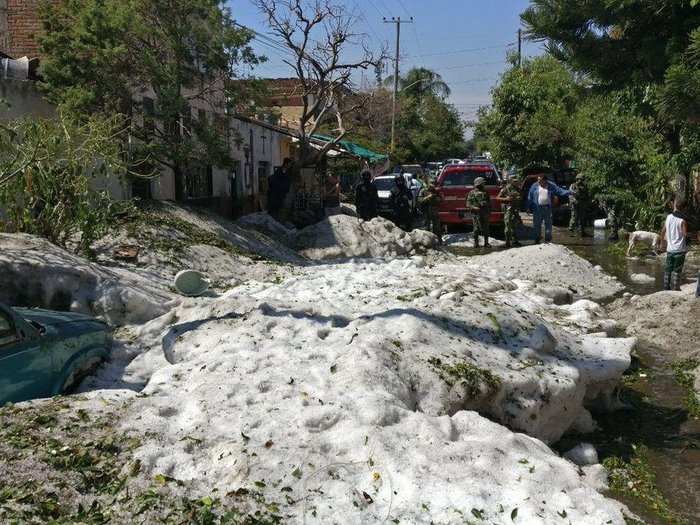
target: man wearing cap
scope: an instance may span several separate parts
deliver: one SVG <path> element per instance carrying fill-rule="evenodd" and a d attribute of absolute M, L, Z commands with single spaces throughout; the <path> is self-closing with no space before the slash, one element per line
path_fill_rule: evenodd
<path fill-rule="evenodd" d="M 583 174 L 579 172 L 576 176 L 576 181 L 571 185 L 569 189 L 571 193 L 569 198 L 571 206 L 571 217 L 569 227 L 570 232 L 578 231 L 580 237 L 586 237 L 585 224 L 589 202 L 589 195 Z"/>
<path fill-rule="evenodd" d="M 528 198 L 528 209 L 533 215 L 534 239 L 536 244 L 541 242 L 541 230 L 543 221 L 545 228 L 545 242 L 548 243 L 552 241 L 552 226 L 553 222 L 552 215 L 553 198 L 569 196 L 571 192 L 556 185 L 548 180 L 545 174 L 539 174 L 537 182 L 530 187 Z"/>
<path fill-rule="evenodd" d="M 517 238 L 517 228 L 520 221 L 521 193 L 520 185 L 521 181 L 517 176 L 513 175 L 508 180 L 506 184 L 501 190 L 496 199 L 505 205 L 504 220 L 504 225 L 505 245 L 507 249 L 513 246 L 521 246 Z"/>
<path fill-rule="evenodd" d="M 474 182 L 474 189 L 467 195 L 466 204 L 467 211 L 472 212 L 474 244 L 474 247 L 479 247 L 479 235 L 484 236 L 484 247 L 490 247 L 489 238 L 489 221 L 491 209 L 490 197 L 485 188 L 485 179 L 482 177 L 477 177 Z"/>
<path fill-rule="evenodd" d="M 368 170 L 364 170 L 361 175 L 362 181 L 355 187 L 355 201 L 358 217 L 366 221 L 377 217 L 378 197 L 378 191 L 375 184 L 372 181 L 372 173 Z"/>

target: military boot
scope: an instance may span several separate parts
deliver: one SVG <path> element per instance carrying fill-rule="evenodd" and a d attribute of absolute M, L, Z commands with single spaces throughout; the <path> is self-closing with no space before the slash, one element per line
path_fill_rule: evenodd
<path fill-rule="evenodd" d="M 681 276 L 680 272 L 672 272 L 670 278 L 670 289 L 674 291 L 680 291 L 681 277 Z"/>
<path fill-rule="evenodd" d="M 666 290 L 671 290 L 671 275 L 673 275 L 669 272 L 664 272 L 663 281 L 663 289 Z"/>
<path fill-rule="evenodd" d="M 505 242 L 505 248 L 511 248 L 512 244 L 510 240 L 508 238 Z"/>

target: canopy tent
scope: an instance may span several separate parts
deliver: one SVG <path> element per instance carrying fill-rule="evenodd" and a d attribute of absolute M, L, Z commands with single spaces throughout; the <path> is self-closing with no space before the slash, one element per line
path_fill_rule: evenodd
<path fill-rule="evenodd" d="M 366 160 L 371 163 L 377 163 L 386 161 L 389 156 L 375 152 L 357 144 L 347 141 L 340 140 L 334 148 L 335 149 L 352 156 Z M 319 134 L 314 134 L 310 138 L 325 143 L 335 140 L 331 137 Z"/>

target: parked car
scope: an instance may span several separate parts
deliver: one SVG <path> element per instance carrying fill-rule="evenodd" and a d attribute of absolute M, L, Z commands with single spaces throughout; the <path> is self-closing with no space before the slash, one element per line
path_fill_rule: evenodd
<path fill-rule="evenodd" d="M 108 356 L 111 340 L 105 323 L 86 315 L 37 309 L 13 308 L 0 304 L 0 407 L 8 402 L 17 402 L 37 398 L 50 397 L 68 391 Z"/>
<path fill-rule="evenodd" d="M 474 189 L 474 182 L 477 177 L 484 177 L 486 181 L 486 188 L 491 198 L 492 212 L 490 218 L 490 224 L 499 226 L 503 224 L 503 212 L 499 202 L 495 199 L 501 188 L 500 176 L 494 165 L 490 163 L 477 162 L 445 166 L 437 182 L 437 186 L 443 198 L 440 207 L 439 214 L 442 223 L 448 225 L 472 225 L 472 216 L 466 209 L 466 197 Z"/>
<path fill-rule="evenodd" d="M 378 211 L 381 216 L 393 218 L 393 210 L 390 199 L 390 194 L 395 185 L 395 180 L 396 174 L 384 175 L 376 177 L 373 180 L 378 191 Z M 417 213 L 417 206 L 419 194 L 422 190 L 422 183 L 416 179 L 409 173 L 403 173 L 407 186 L 413 195 L 413 199 L 411 204 L 413 213 Z"/>

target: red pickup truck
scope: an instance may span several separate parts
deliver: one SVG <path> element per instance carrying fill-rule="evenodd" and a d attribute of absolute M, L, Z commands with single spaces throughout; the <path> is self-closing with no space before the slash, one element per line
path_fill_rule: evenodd
<path fill-rule="evenodd" d="M 490 225 L 502 225 L 504 215 L 499 202 L 495 200 L 501 188 L 501 179 L 494 165 L 489 163 L 467 163 L 463 164 L 449 165 L 444 168 L 437 181 L 437 186 L 442 196 L 442 201 L 439 211 L 441 223 L 449 225 L 472 224 L 471 214 L 466 209 L 466 197 L 474 189 L 474 182 L 477 177 L 482 177 L 486 179 L 486 189 L 490 196 L 492 209 L 490 220 Z"/>

